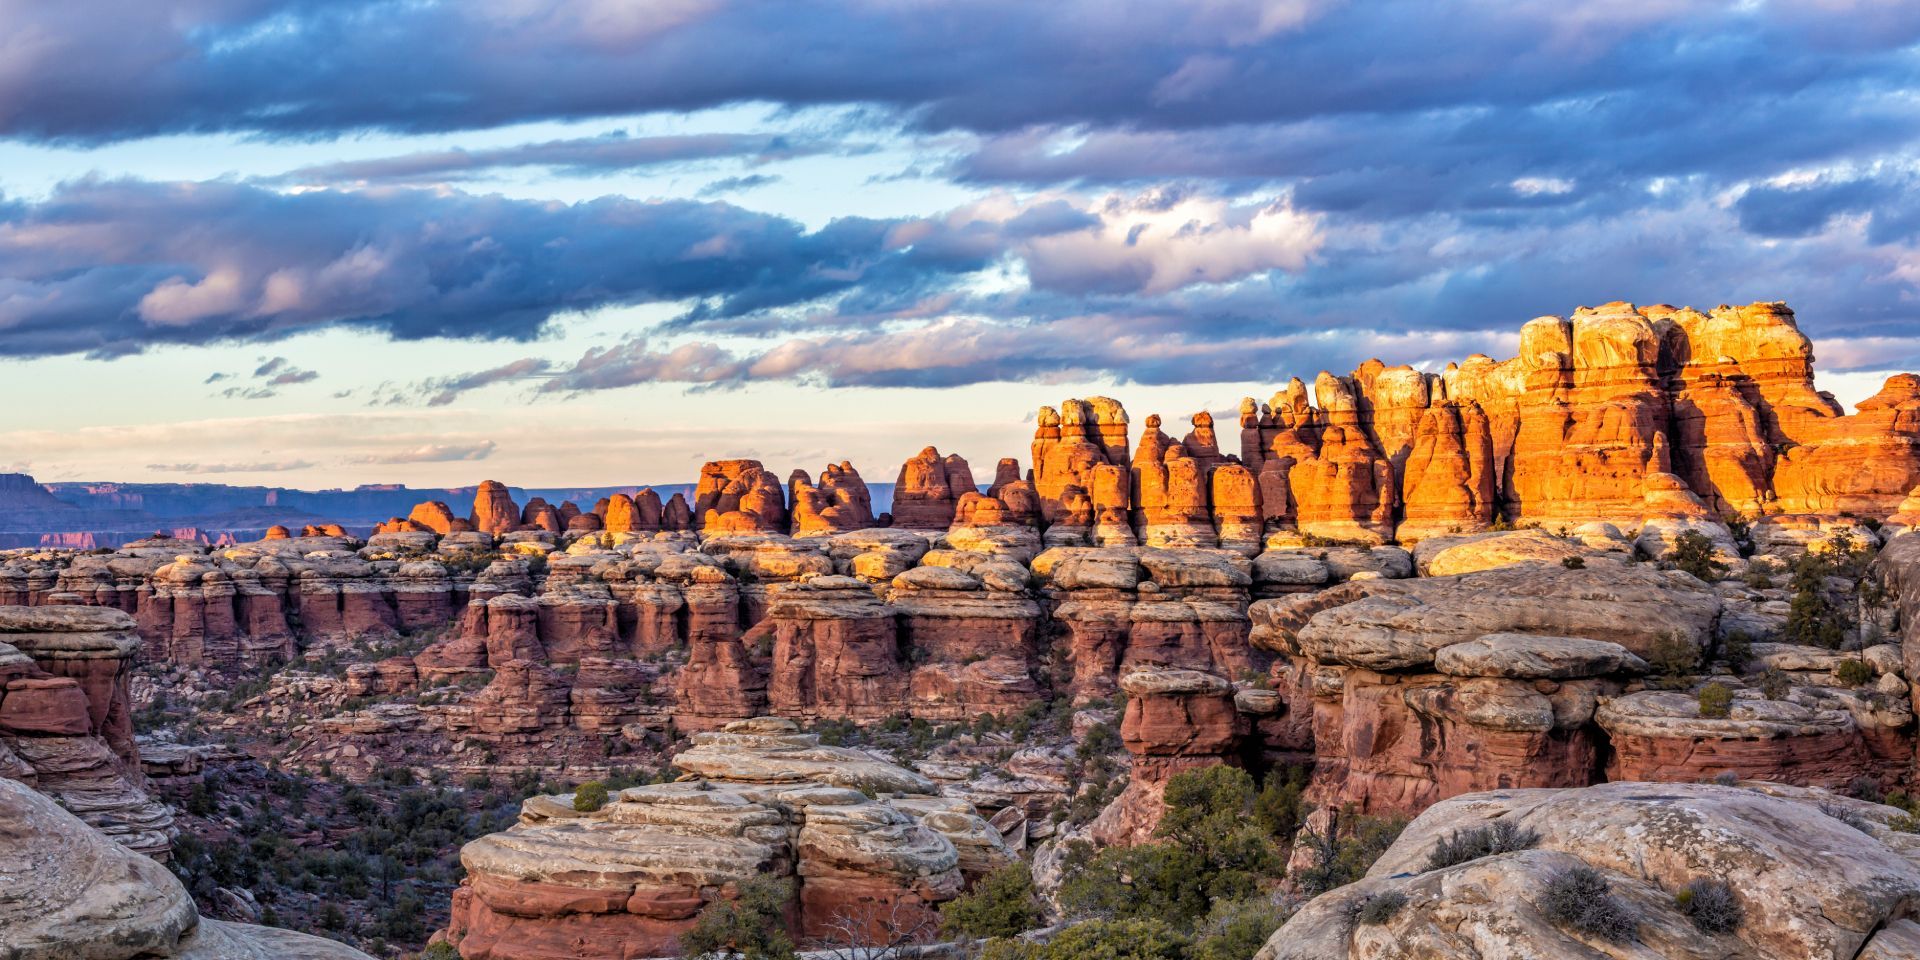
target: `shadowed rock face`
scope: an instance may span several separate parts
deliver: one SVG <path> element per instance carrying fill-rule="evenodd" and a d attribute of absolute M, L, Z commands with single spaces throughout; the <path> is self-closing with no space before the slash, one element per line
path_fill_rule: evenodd
<path fill-rule="evenodd" d="M 590 960 L 671 954 L 702 908 L 757 876 L 794 878 L 793 926 L 801 937 L 821 936 L 850 923 L 860 933 L 887 936 L 916 928 L 932 936 L 937 905 L 960 894 L 965 877 L 977 877 L 1013 860 L 997 833 L 965 803 L 939 798 L 926 778 L 856 750 L 828 747 L 787 720 L 764 718 L 728 724 L 724 731 L 697 734 L 675 763 L 699 779 L 625 790 L 598 812 L 579 814 L 566 796 L 527 800 L 517 827 L 469 843 L 461 853 L 469 877 L 456 898 L 449 939 L 469 956 L 560 956 Z"/>
<path fill-rule="evenodd" d="M 0 877 L 6 877 L 6 894 L 0 898 L 0 947 L 17 960 L 131 960 L 135 958 L 189 958 L 193 960 L 367 960 L 364 954 L 335 942 L 288 931 L 201 919 L 182 885 L 164 866 L 110 841 L 23 783 L 0 779 Z"/>
<path fill-rule="evenodd" d="M 1489 942 L 1515 955 L 1548 960 L 1653 956 L 1791 960 L 1913 956 L 1920 928 L 1908 914 L 1920 888 L 1920 839 L 1886 827 L 1898 810 L 1792 787 L 1752 782 L 1737 785 L 1614 783 L 1567 790 L 1513 790 L 1460 796 L 1434 806 L 1412 823 L 1363 880 L 1307 903 L 1256 955 L 1257 960 L 1336 960 L 1387 955 L 1389 950 L 1442 960 L 1478 960 Z M 1579 864 L 1596 868 L 1634 919 L 1633 938 L 1618 944 L 1576 934 L 1555 923 L 1542 901 L 1550 878 Z M 1429 856 L 1445 836 L 1501 820 L 1539 837 L 1533 848 L 1429 870 Z M 1711 934 L 1698 930 L 1677 905 L 1675 894 L 1696 878 L 1726 881 L 1742 906 L 1743 920 L 1731 933 Z M 1354 924 L 1352 911 L 1373 896 L 1401 894 L 1407 901 L 1382 924 Z M 1857 828 L 1829 814 L 1842 810 L 1865 825 Z"/>

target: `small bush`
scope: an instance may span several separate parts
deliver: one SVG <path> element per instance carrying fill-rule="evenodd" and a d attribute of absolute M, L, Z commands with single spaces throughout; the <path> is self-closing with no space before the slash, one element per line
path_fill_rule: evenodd
<path fill-rule="evenodd" d="M 1847 795 L 1853 798 L 1876 804 L 1886 803 L 1887 798 L 1878 780 L 1869 776 L 1862 775 L 1854 778 L 1848 785 Z"/>
<path fill-rule="evenodd" d="M 1770 667 L 1762 676 L 1759 682 L 1759 687 L 1763 695 L 1770 700 L 1786 700 L 1790 694 L 1791 684 L 1789 677 L 1782 671 Z"/>
<path fill-rule="evenodd" d="M 1562 559 L 1561 564 L 1565 569 L 1584 569 L 1586 565 L 1584 559 L 1578 556 L 1570 556 Z"/>
<path fill-rule="evenodd" d="M 1697 695 L 1699 713 L 1702 718 L 1723 719 L 1729 716 L 1733 699 L 1733 692 L 1727 685 L 1717 682 L 1710 682 L 1702 687 Z"/>
<path fill-rule="evenodd" d="M 1824 814 L 1870 836 L 1874 835 L 1872 827 L 1864 817 L 1852 809 L 1835 804 L 1822 803 L 1819 807 Z"/>
<path fill-rule="evenodd" d="M 1733 633 L 1722 642 L 1721 658 L 1734 673 L 1745 673 L 1752 659 L 1751 639 L 1744 633 Z"/>
<path fill-rule="evenodd" d="M 1841 662 L 1835 671 L 1836 678 L 1848 687 L 1858 687 L 1872 681 L 1875 675 L 1872 667 L 1863 660 L 1859 659 L 1848 659 Z"/>
<path fill-rule="evenodd" d="M 948 937 L 978 939 L 1012 936 L 1038 925 L 1043 917 L 1028 865 L 1016 862 L 983 877 L 968 894 L 945 904 L 941 909 L 941 932 Z"/>
<path fill-rule="evenodd" d="M 1188 960 L 1249 960 L 1288 918 L 1288 911 L 1264 896 L 1236 901 L 1217 901 L 1195 932 Z"/>
<path fill-rule="evenodd" d="M 1488 856 L 1530 849 L 1538 844 L 1540 836 L 1534 831 L 1522 829 L 1514 821 L 1496 820 L 1488 824 L 1457 830 L 1443 837 L 1430 854 L 1426 870 L 1436 870 Z"/>
<path fill-rule="evenodd" d="M 1033 943 L 1002 937 L 988 942 L 979 960 L 1184 960 L 1190 945 L 1188 939 L 1166 923 L 1152 919 L 1098 920 L 1078 923 L 1064 929 L 1048 943 Z"/>
<path fill-rule="evenodd" d="M 1678 536 L 1671 551 L 1667 557 L 1674 567 L 1708 583 L 1714 583 L 1726 570 L 1727 566 L 1715 557 L 1713 541 L 1697 531 L 1687 531 Z"/>
<path fill-rule="evenodd" d="M 760 877 L 741 883 L 738 899 L 714 901 L 701 911 L 693 927 L 680 938 L 681 951 L 688 957 L 738 954 L 744 960 L 795 960 L 794 944 L 784 929 L 784 917 L 793 898 L 793 888 L 789 881 Z"/>
<path fill-rule="evenodd" d="M 1699 666 L 1700 650 L 1692 640 L 1680 633 L 1668 633 L 1656 639 L 1649 649 L 1647 660 L 1659 673 L 1668 678 L 1677 678 L 1692 674 Z"/>
<path fill-rule="evenodd" d="M 1708 934 L 1728 933 L 1738 928 L 1743 920 L 1743 910 L 1730 885 L 1722 880 L 1699 878 L 1688 883 L 1675 897 L 1676 906 L 1701 931 Z"/>
<path fill-rule="evenodd" d="M 1637 924 L 1628 906 L 1611 894 L 1609 884 L 1599 871 L 1589 866 L 1581 865 L 1559 871 L 1548 880 L 1542 893 L 1539 905 L 1548 920 L 1574 932 L 1614 943 L 1625 942 L 1634 936 Z"/>
<path fill-rule="evenodd" d="M 1310 897 L 1358 880 L 1367 872 L 1405 828 L 1407 821 L 1399 819 L 1357 817 L 1350 836 L 1342 838 L 1303 832 L 1296 837 L 1296 843 L 1306 844 L 1310 853 L 1310 862 L 1289 873 L 1288 878 L 1301 892 Z"/>
<path fill-rule="evenodd" d="M 609 800 L 609 792 L 605 785 L 598 781 L 589 781 L 578 786 L 575 790 L 573 798 L 573 809 L 579 812 L 594 812 L 600 810 Z"/>
<path fill-rule="evenodd" d="M 1375 926 L 1385 924 L 1395 916 L 1408 902 L 1406 894 L 1396 890 L 1380 892 L 1370 897 L 1362 903 L 1355 915 L 1356 922 L 1361 925 Z"/>

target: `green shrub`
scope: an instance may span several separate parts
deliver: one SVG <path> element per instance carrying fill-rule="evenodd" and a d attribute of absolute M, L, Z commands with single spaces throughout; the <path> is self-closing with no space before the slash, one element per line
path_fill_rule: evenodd
<path fill-rule="evenodd" d="M 1003 938 L 989 941 L 979 960 L 1185 960 L 1190 941 L 1164 921 L 1144 919 L 1086 921 L 1066 928 L 1044 945 Z"/>
<path fill-rule="evenodd" d="M 1655 639 L 1649 649 L 1647 660 L 1658 673 L 1670 679 L 1674 679 L 1690 675 L 1698 668 L 1700 660 L 1700 648 L 1688 637 L 1678 632 L 1669 632 Z"/>
<path fill-rule="evenodd" d="M 602 809 L 609 800 L 609 791 L 601 781 L 590 781 L 581 784 L 575 789 L 572 803 L 573 809 L 579 812 L 594 812 Z"/>
<path fill-rule="evenodd" d="M 1729 717 L 1733 698 L 1733 691 L 1727 685 L 1717 682 L 1711 682 L 1704 685 L 1697 694 L 1699 715 L 1704 718 L 1721 719 Z"/>
<path fill-rule="evenodd" d="M 1584 569 L 1586 565 L 1584 559 L 1579 556 L 1570 556 L 1562 559 L 1560 564 L 1567 569 Z"/>
<path fill-rule="evenodd" d="M 1715 557 L 1713 541 L 1697 531 L 1686 531 L 1678 536 L 1666 559 L 1676 568 L 1708 583 L 1715 582 L 1727 569 L 1726 565 Z"/>
<path fill-rule="evenodd" d="M 1699 878 L 1688 883 L 1675 897 L 1676 907 L 1691 920 L 1697 929 L 1708 934 L 1721 934 L 1731 932 L 1739 927 L 1743 920 L 1743 910 L 1729 883 L 1722 880 Z"/>
<path fill-rule="evenodd" d="M 702 910 L 693 927 L 680 937 L 680 949 L 686 957 L 738 954 L 741 960 L 795 960 L 794 944 L 784 929 L 784 916 L 794 894 L 790 881 L 760 877 L 742 882 L 738 899 L 715 901 Z"/>
<path fill-rule="evenodd" d="M 1744 673 L 1752 660 L 1751 638 L 1746 633 L 1734 633 L 1723 640 L 1721 652 L 1721 658 L 1734 673 Z"/>
<path fill-rule="evenodd" d="M 1128 848 L 1110 848 L 1092 856 L 1080 869 L 1072 870 L 1059 891 L 1060 902 L 1071 917 L 1157 918 L 1182 931 L 1192 929 L 1216 900 L 1242 900 L 1255 894 L 1263 881 L 1279 876 L 1285 865 L 1273 840 L 1255 815 L 1255 793 L 1250 775 L 1237 767 L 1218 766 L 1180 773 L 1169 780 L 1164 795 L 1167 809 L 1156 830 L 1157 841 Z"/>
<path fill-rule="evenodd" d="M 1196 932 L 1193 946 L 1189 954 L 1190 960 L 1250 960 L 1288 918 L 1287 911 L 1266 897 L 1257 897 L 1245 900 L 1216 902 Z"/>
<path fill-rule="evenodd" d="M 1278 837 L 1290 837 L 1298 830 L 1308 811 L 1303 795 L 1309 781 L 1309 769 L 1303 765 L 1290 765 L 1269 770 L 1259 795 L 1255 798 L 1253 815 L 1268 835 Z"/>
<path fill-rule="evenodd" d="M 1873 668 L 1862 659 L 1848 659 L 1841 662 L 1835 670 L 1835 676 L 1842 683 L 1849 687 L 1858 687 L 1872 681 L 1875 675 Z"/>
<path fill-rule="evenodd" d="M 1516 822 L 1509 820 L 1496 820 L 1486 824 L 1453 831 L 1442 838 L 1431 853 L 1425 869 L 1429 871 L 1440 869 L 1488 856 L 1530 849 L 1537 845 L 1540 839 L 1538 833 L 1521 828 Z"/>
<path fill-rule="evenodd" d="M 1793 591 L 1785 633 L 1786 642 L 1836 649 L 1844 643 L 1851 624 L 1845 607 L 1827 594 L 1826 582 L 1828 577 L 1842 574 L 1853 566 L 1854 553 L 1849 540 L 1826 554 L 1809 552 L 1796 559 L 1791 568 L 1790 587 Z"/>
<path fill-rule="evenodd" d="M 1301 833 L 1295 842 L 1307 845 L 1309 862 L 1288 875 L 1300 892 L 1310 897 L 1358 880 L 1366 873 L 1405 828 L 1405 820 L 1358 817 L 1354 822 L 1351 833 L 1344 838 L 1312 833 Z"/>
<path fill-rule="evenodd" d="M 1395 916 L 1408 902 L 1408 895 L 1396 890 L 1389 890 L 1373 895 L 1364 901 L 1356 912 L 1355 919 L 1358 924 L 1375 926 L 1385 924 Z"/>
<path fill-rule="evenodd" d="M 981 878 L 969 893 L 941 906 L 941 931 L 946 936 L 954 938 L 981 939 L 1011 936 L 1039 925 L 1044 915 L 1033 884 L 1030 870 L 1025 863 L 1015 862 Z"/>
<path fill-rule="evenodd" d="M 1580 934 L 1615 943 L 1625 942 L 1634 936 L 1638 924 L 1629 906 L 1612 895 L 1607 880 L 1595 869 L 1584 864 L 1560 870 L 1548 879 L 1538 904 L 1549 921 Z"/>
<path fill-rule="evenodd" d="M 1790 679 L 1784 672 L 1774 668 L 1769 668 L 1762 676 L 1759 682 L 1759 687 L 1763 695 L 1770 700 L 1784 700 L 1790 695 L 1791 683 Z"/>
<path fill-rule="evenodd" d="M 419 956 L 418 960 L 461 960 L 458 949 L 448 943 L 443 942 L 429 945 Z"/>

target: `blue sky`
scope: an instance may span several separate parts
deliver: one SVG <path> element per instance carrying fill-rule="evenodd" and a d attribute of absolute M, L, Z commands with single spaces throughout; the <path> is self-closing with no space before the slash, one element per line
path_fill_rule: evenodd
<path fill-rule="evenodd" d="M 1476 351 L 1505 356 L 1525 319 L 1612 299 L 1696 304 L 1787 299 L 1816 343 L 1826 387 L 1848 402 L 1869 394 L 1888 371 L 1920 367 L 1920 196 L 1915 193 L 1920 7 L 1890 0 L 1366 3 L 1313 0 L 1149 2 L 590 0 L 182 0 L 170 3 L 0 1 L 0 372 L 21 402 L 0 424 L 0 464 L 48 479 L 195 480 L 304 486 L 470 483 L 486 476 L 527 485 L 682 481 L 709 457 L 756 456 L 781 471 L 849 458 L 875 481 L 928 442 L 982 464 L 1024 453 L 1034 407 L 1097 391 L 1172 420 L 1369 358 L 1434 366 Z"/>

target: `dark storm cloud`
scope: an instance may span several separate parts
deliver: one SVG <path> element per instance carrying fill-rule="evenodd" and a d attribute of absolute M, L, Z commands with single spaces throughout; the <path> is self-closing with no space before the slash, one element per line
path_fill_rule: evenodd
<path fill-rule="evenodd" d="M 161 184 L 136 181 L 83 181 L 64 185 L 42 203 L 11 207 L 0 225 L 0 354 L 23 356 L 84 352 L 110 356 L 157 344 L 276 338 L 307 329 L 351 324 L 408 340 L 435 336 L 506 339 L 533 337 L 554 313 L 633 303 L 698 300 L 717 317 L 814 300 L 857 285 L 869 269 L 915 256 L 889 247 L 889 224 L 847 218 L 811 234 L 795 222 L 718 203 L 603 199 L 571 205 L 432 191 L 397 190 L 284 194 L 231 183 Z M 903 270 L 942 269 L 942 263 L 914 261 Z M 256 374 L 263 377 L 280 369 L 269 362 Z"/>
<path fill-rule="evenodd" d="M 1920 10 L 1889 0 L 1847 0 L 1755 6 L 1723 2 L 1568 4 L 1551 0 L 1343 3 L 1332 0 L 1222 0 L 1204 5 L 994 1 L 932 4 L 686 0 L 634 5 L 615 0 L 424 2 L 417 0 L 201 0 L 168 4 L 6 0 L 0 10 L 17 42 L 0 81 L 0 131 L 30 137 L 100 140 L 164 132 L 238 130 L 301 136 L 373 127 L 409 131 L 483 128 L 516 121 L 686 110 L 751 100 L 791 105 L 868 103 L 913 112 L 927 128 L 1009 131 L 1040 123 L 1187 129 L 1360 113 L 1397 113 L 1468 104 L 1509 104 L 1711 88 L 1728 101 L 1783 94 L 1841 73 L 1869 83 L 1903 79 L 1912 69 L 1902 50 L 1920 34 Z"/>

